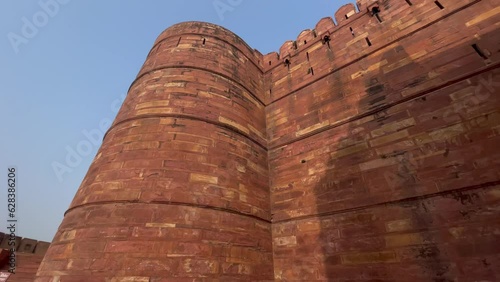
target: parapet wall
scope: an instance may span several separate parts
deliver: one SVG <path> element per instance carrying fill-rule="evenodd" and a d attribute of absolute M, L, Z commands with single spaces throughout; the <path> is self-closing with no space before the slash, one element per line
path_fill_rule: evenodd
<path fill-rule="evenodd" d="M 50 245 L 50 243 L 31 239 L 28 238 L 16 237 L 16 250 L 15 257 L 11 258 L 10 250 L 13 248 L 9 245 L 10 237 L 8 234 L 0 233 L 0 272 L 8 274 L 11 267 L 11 262 L 15 265 L 14 269 L 15 273 L 11 274 L 7 281 L 30 282 L 34 280 L 38 268 L 46 252 Z"/>
<path fill-rule="evenodd" d="M 385 40 L 379 44 L 372 39 L 372 46 L 351 46 L 345 37 L 354 37 L 349 34 L 332 26 L 330 49 L 319 41 L 309 49 L 299 50 L 291 58 L 289 68 L 282 64 L 271 70 L 270 75 L 274 77 L 270 82 L 274 100 L 267 108 L 268 116 L 268 136 L 271 148 L 275 148 L 281 144 L 286 144 L 295 139 L 329 127 L 355 115 L 359 115 L 408 98 L 424 89 L 444 84 L 457 76 L 457 72 L 469 72 L 484 65 L 486 61 L 496 60 L 498 55 L 494 52 L 497 42 L 492 35 L 496 32 L 496 26 L 488 25 L 472 24 L 476 15 L 470 11 L 477 8 L 477 13 L 489 14 L 493 4 L 484 1 L 465 10 L 463 5 L 447 11 L 439 9 L 433 1 L 427 1 L 427 6 L 410 6 L 404 1 L 396 1 L 404 3 L 415 14 L 410 21 L 414 23 L 408 27 L 399 18 L 386 20 L 363 33 L 359 38 L 366 38 L 367 33 L 376 34 L 386 30 L 397 35 L 385 34 L 371 37 Z M 454 72 L 448 71 L 450 61 L 467 67 L 467 71 L 457 67 Z M 360 21 L 366 18 L 370 22 L 374 21 L 372 16 L 367 14 L 352 21 Z M 310 105 L 304 103 L 303 99 L 308 99 L 311 95 L 307 93 L 313 93 L 314 103 Z M 486 58 L 482 58 L 473 46 L 485 53 L 490 53 Z M 402 24 L 406 27 L 401 33 L 395 33 Z M 435 14 L 439 14 L 439 18 L 426 9 L 434 8 Z M 292 100 L 294 105 L 284 106 Z M 288 95 L 293 96 L 286 100 L 282 98 Z M 454 22 L 458 17 L 461 22 Z M 469 28 L 462 28 L 470 23 Z M 286 109 L 294 109 L 292 113 Z M 295 110 L 300 105 L 301 110 Z M 449 49 L 455 50 L 450 54 Z M 309 63 L 307 57 L 312 58 Z M 327 96 L 327 100 L 320 99 Z M 417 21 L 420 16 L 422 20 Z"/>
<path fill-rule="evenodd" d="M 272 53 L 264 56 L 264 62 L 272 63 L 265 69 L 270 77 L 270 84 L 265 89 L 271 93 L 271 101 L 279 100 L 284 96 L 315 82 L 324 76 L 349 67 L 360 69 L 368 67 L 358 63 L 359 60 L 371 54 L 375 54 L 384 48 L 393 48 L 397 47 L 405 49 L 410 48 L 402 44 L 401 40 L 416 33 L 422 34 L 421 30 L 431 26 L 435 29 L 443 28 L 441 34 L 449 34 L 450 29 L 439 24 L 433 26 L 433 23 L 438 22 L 468 7 L 473 3 L 478 1 L 469 0 L 465 1 L 440 1 L 441 5 L 446 5 L 444 9 L 440 9 L 433 0 L 417 1 L 411 6 L 404 0 L 390 0 L 373 2 L 370 7 L 375 6 L 380 8 L 379 17 L 382 21 L 381 23 L 367 8 L 353 14 L 354 5 L 350 4 L 344 6 L 336 12 L 338 25 L 329 17 L 320 20 L 314 30 L 304 30 L 295 41 L 287 41 L 280 49 L 280 54 Z M 456 37 L 455 41 L 469 37 L 455 33 L 451 34 Z M 477 29 L 476 25 L 467 30 L 473 34 Z M 485 8 L 492 9 L 495 3 L 485 4 Z M 361 7 L 367 7 L 367 2 L 357 4 Z M 419 42 L 409 40 L 409 44 L 419 44 Z M 423 34 L 434 34 L 434 30 L 425 32 Z M 347 19 L 343 15 L 351 15 Z M 489 29 L 496 29 L 492 25 Z M 483 14 L 489 11 L 484 9 Z M 423 49 L 428 46 L 422 45 Z M 288 58 L 289 64 L 285 63 Z M 398 47 L 393 45 L 399 43 Z"/>

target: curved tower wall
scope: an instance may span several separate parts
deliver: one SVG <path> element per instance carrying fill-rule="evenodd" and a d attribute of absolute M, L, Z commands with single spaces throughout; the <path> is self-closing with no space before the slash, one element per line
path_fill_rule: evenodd
<path fill-rule="evenodd" d="M 203 23 L 181 23 L 163 32 L 149 54 L 115 121 L 106 135 L 102 145 L 71 205 L 38 272 L 38 282 L 55 277 L 93 281 L 112 278 L 130 281 L 155 281 L 162 278 L 227 278 L 229 282 L 238 280 L 255 281 L 273 279 L 272 266 L 270 216 L 264 106 L 257 96 L 260 92 L 262 75 L 258 65 L 259 54 L 251 50 L 235 35 L 217 26 Z"/>

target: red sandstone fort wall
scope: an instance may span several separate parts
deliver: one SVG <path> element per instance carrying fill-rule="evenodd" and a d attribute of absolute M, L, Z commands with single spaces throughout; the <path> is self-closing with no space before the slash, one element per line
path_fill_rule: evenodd
<path fill-rule="evenodd" d="M 301 32 L 295 41 L 286 41 L 277 53 L 261 55 L 232 33 L 215 25 L 191 22 L 178 24 L 166 30 L 157 39 L 71 205 L 40 268 L 37 281 L 50 281 L 54 276 L 63 281 L 106 281 L 112 277 L 117 281 L 261 281 L 289 281 L 441 281 L 498 280 L 499 258 L 498 239 L 500 108 L 500 39 L 498 25 L 500 12 L 498 0 L 379 0 L 364 0 L 342 6 L 333 18 L 324 18 L 312 29 Z"/>
<path fill-rule="evenodd" d="M 273 224 L 275 279 L 281 281 L 290 281 L 300 277 L 304 282 L 337 278 L 355 281 L 367 281 L 373 279 L 407 281 L 494 279 L 497 274 L 499 248 L 495 245 L 498 214 L 489 212 L 498 208 L 500 123 L 499 70 L 498 1 L 440 1 L 443 10 L 433 1 L 414 1 L 411 7 L 405 0 L 377 1 L 382 22 L 362 8 L 355 14 L 353 5 L 346 5 L 336 13 L 337 26 L 329 17 L 321 20 L 314 31 L 303 31 L 295 42 L 286 42 L 280 50 L 280 61 L 273 61 L 267 71 L 271 77 L 269 87 L 272 101 L 266 108 L 267 116 Z M 486 58 L 481 57 L 473 47 L 474 43 Z M 323 35 L 329 35 L 330 41 L 325 44 Z M 282 62 L 287 59 L 291 62 L 288 66 Z"/>
<path fill-rule="evenodd" d="M 15 256 L 12 258 L 10 251 L 12 247 L 9 243 L 13 241 L 8 234 L 0 233 L 0 273 L 11 274 L 7 281 L 22 282 L 30 282 L 34 280 L 36 273 L 47 250 L 50 244 L 50 243 L 27 238 L 15 237 L 16 249 Z M 9 270 L 13 271 L 15 273 L 11 273 Z"/>
<path fill-rule="evenodd" d="M 103 281 L 112 277 L 119 279 L 147 279 L 151 276 L 184 279 L 195 277 L 216 277 L 230 281 L 241 279 L 252 281 L 272 279 L 273 272 L 264 105 L 258 98 L 262 81 L 262 74 L 255 59 L 257 55 L 231 33 L 214 25 L 195 23 L 184 23 L 167 30 L 161 35 L 148 57 L 117 117 L 106 137 L 55 237 L 46 259 L 38 274 L 40 281 L 48 281 L 57 271 L 61 276 L 71 275 L 81 279 L 92 275 L 92 281 Z"/>

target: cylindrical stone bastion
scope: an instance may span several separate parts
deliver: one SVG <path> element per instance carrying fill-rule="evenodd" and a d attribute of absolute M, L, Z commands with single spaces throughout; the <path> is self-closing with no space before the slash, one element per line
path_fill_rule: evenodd
<path fill-rule="evenodd" d="M 185 22 L 165 30 L 156 41 L 113 124 L 107 133 L 99 150 L 68 211 L 38 272 L 37 281 L 105 281 L 211 281 L 215 279 L 227 281 L 260 281 L 273 279 L 272 249 L 264 103 L 261 96 L 262 72 L 259 67 L 261 55 L 247 46 L 238 36 L 223 28 L 208 23 Z"/>

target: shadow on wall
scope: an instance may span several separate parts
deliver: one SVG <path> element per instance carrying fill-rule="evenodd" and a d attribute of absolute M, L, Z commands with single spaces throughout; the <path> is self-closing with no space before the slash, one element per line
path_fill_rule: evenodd
<path fill-rule="evenodd" d="M 434 221 L 432 212 L 427 211 L 425 202 L 414 201 L 394 203 L 398 214 L 392 214 L 393 207 L 388 209 L 383 199 L 390 201 L 391 196 L 404 197 L 416 196 L 419 180 L 415 173 L 418 165 L 413 158 L 409 157 L 409 151 L 401 151 L 395 150 L 380 158 L 381 162 L 394 163 L 389 172 L 376 179 L 382 182 L 374 186 L 369 173 L 364 173 L 365 167 L 358 165 L 373 160 L 375 152 L 367 149 L 361 149 L 354 154 L 344 155 L 345 149 L 333 154 L 326 165 L 328 169 L 324 177 L 314 189 L 317 201 L 318 214 L 326 214 L 321 222 L 321 230 L 320 237 L 324 260 L 326 278 L 330 281 L 336 281 L 335 277 L 347 277 L 359 281 L 366 279 L 395 279 L 394 274 L 405 275 L 405 268 L 419 268 L 424 276 L 438 278 L 442 281 L 451 281 L 449 260 L 447 261 L 438 244 L 430 243 L 442 241 L 429 230 Z M 401 115 L 390 115 L 385 96 L 394 91 L 388 78 L 381 69 L 380 73 L 365 78 L 366 93 L 357 106 L 352 104 L 363 117 L 363 112 L 374 112 L 370 124 L 359 124 L 360 117 L 341 126 L 345 137 L 338 140 L 340 144 L 347 142 L 355 146 L 368 143 L 370 136 L 369 128 L 381 128 L 397 120 Z M 383 234 L 387 232 L 384 222 L 404 222 L 409 219 L 420 231 L 419 236 L 429 243 L 415 248 L 416 259 L 423 259 L 420 263 L 410 263 L 403 268 L 395 264 L 397 260 L 396 256 L 387 244 Z M 380 60 L 392 62 L 409 58 L 409 54 L 402 48 L 387 51 Z M 413 62 L 400 69 L 400 73 L 413 72 L 424 68 Z M 341 202 L 353 203 L 352 208 L 344 209 L 343 207 L 352 206 Z M 364 108 L 369 105 L 369 109 Z"/>
<path fill-rule="evenodd" d="M 387 72 L 387 67 L 381 67 L 379 73 L 364 79 L 366 91 L 357 106 L 358 117 L 353 118 L 347 123 L 331 130 L 325 143 L 334 151 L 325 166 L 324 175 L 314 188 L 320 231 L 318 242 L 309 244 L 320 246 L 324 269 L 324 279 L 328 281 L 399 281 L 456 281 L 457 277 L 479 277 L 474 273 L 465 274 L 463 270 L 477 263 L 477 272 L 486 279 L 496 276 L 489 254 L 495 254 L 495 243 L 485 236 L 495 233 L 483 222 L 491 220 L 492 212 L 486 213 L 487 190 L 498 184 L 498 175 L 492 166 L 478 178 L 467 178 L 476 165 L 475 160 L 488 157 L 488 141 L 483 141 L 484 135 L 473 140 L 459 130 L 453 133 L 453 128 L 473 116 L 463 107 L 452 114 L 445 114 L 452 102 L 449 94 L 461 90 L 459 85 L 450 91 L 440 87 L 429 93 L 421 92 L 422 86 L 432 79 L 433 71 L 426 62 L 419 64 L 413 61 L 391 72 Z M 384 53 L 379 61 L 393 64 L 411 58 L 403 47 L 397 47 Z M 461 84 L 472 87 L 480 81 L 481 73 L 448 84 Z M 440 74 L 443 78 L 464 76 L 467 71 L 450 68 L 448 73 Z M 417 98 L 405 102 L 404 91 L 419 93 Z M 474 222 L 484 221 L 473 227 L 463 227 Z M 429 133 L 429 129 L 444 127 L 448 130 L 436 130 Z M 473 242 L 484 235 L 481 244 Z M 475 112 L 479 117 L 485 113 Z M 488 183 L 488 178 L 497 181 Z M 482 125 L 495 126 L 487 122 Z M 479 101 L 483 105 L 489 101 Z M 467 128 L 470 132 L 478 130 Z M 448 50 L 452 53 L 458 50 Z"/>
<path fill-rule="evenodd" d="M 0 281 L 5 281 L 1 279 L 10 276 L 7 281 L 33 281 L 37 270 L 50 244 L 51 243 L 26 238 L 16 237 L 12 237 L 8 234 L 0 233 L 0 274 Z M 10 251 L 14 244 L 16 251 L 13 255 Z"/>

